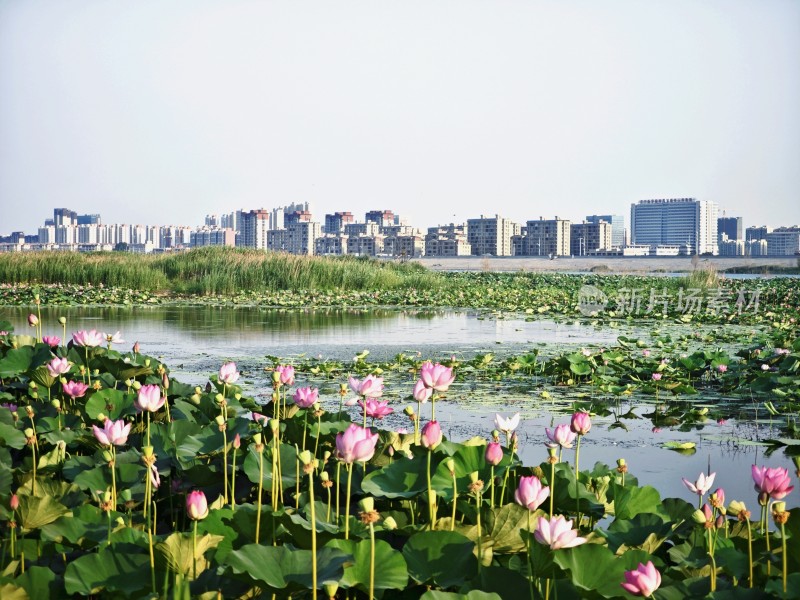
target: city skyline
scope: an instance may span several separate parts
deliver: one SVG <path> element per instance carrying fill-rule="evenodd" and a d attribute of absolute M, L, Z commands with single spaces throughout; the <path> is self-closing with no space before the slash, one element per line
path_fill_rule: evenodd
<path fill-rule="evenodd" d="M 182 224 L 187 213 L 199 220 L 207 213 L 311 201 L 319 214 L 347 209 L 357 215 L 375 207 L 390 208 L 423 226 L 460 221 L 472 215 L 497 213 L 519 222 L 539 215 L 569 218 L 600 213 L 629 214 L 629 204 L 648 198 L 693 197 L 717 203 L 723 213 L 756 226 L 800 223 L 800 4 L 783 0 L 636 1 L 559 3 L 542 1 L 487 3 L 478 0 L 365 4 L 357 1 L 293 3 L 181 1 L 166 4 L 150 0 L 119 6 L 93 0 L 0 3 L 0 232 L 33 229 L 53 207 L 69 206 L 83 213 L 102 213 L 109 222 Z"/>

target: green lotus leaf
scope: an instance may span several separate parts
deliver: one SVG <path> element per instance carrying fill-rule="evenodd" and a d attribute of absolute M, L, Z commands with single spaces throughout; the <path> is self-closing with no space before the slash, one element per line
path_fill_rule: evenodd
<path fill-rule="evenodd" d="M 49 568 L 38 566 L 31 566 L 26 568 L 25 573 L 20 575 L 15 579 L 15 583 L 26 591 L 29 598 L 34 600 L 39 599 L 58 598 L 61 591 L 61 586 L 54 572 Z M 6 599 L 6 591 L 0 586 L 0 598 Z M 13 595 L 7 597 L 14 599 Z"/>
<path fill-rule="evenodd" d="M 629 519 L 641 513 L 657 513 L 661 504 L 661 500 L 659 492 L 654 488 L 650 486 L 635 487 L 631 486 L 623 486 L 616 484 L 612 484 L 614 503 L 614 512 L 616 519 L 620 520 Z"/>
<path fill-rule="evenodd" d="M 146 548 L 139 548 L 125 543 L 102 548 L 98 553 L 84 555 L 69 561 L 64 576 L 64 584 L 67 593 L 87 596 L 97 594 L 104 590 L 112 594 L 112 597 L 142 597 L 144 590 L 150 588 L 150 577 L 145 575 L 150 573 L 149 555 Z"/>
<path fill-rule="evenodd" d="M 197 536 L 196 544 L 191 533 L 174 532 L 161 542 L 156 545 L 158 555 L 170 571 L 186 576 L 193 574 L 195 566 L 198 575 L 212 564 L 205 557 L 206 551 L 217 547 L 224 537 L 219 535 L 206 534 Z"/>
<path fill-rule="evenodd" d="M 477 561 L 474 554 L 475 543 L 459 533 L 446 531 L 429 531 L 413 535 L 404 546 L 402 552 L 407 564 L 409 575 L 420 584 L 432 584 L 444 588 L 459 586 L 476 575 Z"/>
<path fill-rule="evenodd" d="M 2 583 L 0 586 L 0 598 L 11 600 L 29 600 L 31 597 L 24 587 L 11 583 Z"/>
<path fill-rule="evenodd" d="M 502 596 L 496 593 L 490 593 L 477 590 L 473 590 L 465 594 L 461 593 L 447 592 L 435 590 L 429 590 L 420 597 L 420 600 L 502 600 Z"/>
<path fill-rule="evenodd" d="M 14 425 L 0 422 L 0 444 L 11 448 L 20 449 L 25 447 L 27 442 L 25 436 L 21 430 L 17 429 Z"/>
<path fill-rule="evenodd" d="M 338 539 L 330 542 L 325 546 L 329 549 L 336 549 L 342 553 L 352 555 L 352 563 L 348 560 L 345 564 L 344 574 L 339 585 L 344 588 L 358 588 L 365 592 L 369 591 L 370 573 L 370 539 L 358 541 Z M 409 575 L 406 562 L 402 553 L 393 549 L 386 541 L 375 539 L 375 579 L 374 586 L 376 590 L 394 589 L 399 590 L 404 589 L 407 584 Z"/>
<path fill-rule="evenodd" d="M 68 512 L 68 508 L 51 496 L 37 497 L 23 495 L 19 497 L 19 504 L 18 513 L 20 516 L 21 526 L 28 531 L 40 528 L 54 521 L 63 515 Z"/>
<path fill-rule="evenodd" d="M 361 487 L 365 493 L 376 497 L 397 498 L 412 498 L 427 490 L 427 462 L 419 458 L 411 460 L 404 458 L 394 460 L 391 464 L 376 471 L 371 472 L 364 478 Z"/>

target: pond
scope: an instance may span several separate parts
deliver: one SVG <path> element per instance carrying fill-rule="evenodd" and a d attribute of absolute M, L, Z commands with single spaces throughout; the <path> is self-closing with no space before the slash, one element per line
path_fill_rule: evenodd
<path fill-rule="evenodd" d="M 645 336 L 651 327 L 628 324 L 614 327 L 509 317 L 498 319 L 476 311 L 454 310 L 333 309 L 283 310 L 252 307 L 162 306 L 154 307 L 85 307 L 42 309 L 45 333 L 61 335 L 57 317 L 67 316 L 67 332 L 87 328 L 111 332 L 121 330 L 125 351 L 137 340 L 145 353 L 164 359 L 179 380 L 202 385 L 224 360 L 235 360 L 243 372 L 246 387 L 255 397 L 264 399 L 269 391 L 268 377 L 263 370 L 268 355 L 291 359 L 306 355 L 349 361 L 363 349 L 370 349 L 370 358 L 386 359 L 401 352 L 416 353 L 435 359 L 453 354 L 468 356 L 488 352 L 499 355 L 531 351 L 535 346 L 544 356 L 570 347 L 611 346 L 619 335 Z M 700 472 L 717 471 L 716 485 L 726 488 L 727 498 L 738 498 L 756 505 L 749 468 L 754 463 L 795 469 L 781 450 L 768 457 L 756 440 L 770 437 L 770 422 L 731 419 L 721 424 L 711 421 L 686 431 L 668 428 L 654 431 L 650 420 L 641 416 L 653 409 L 653 398 L 642 398 L 618 408 L 627 418 L 595 417 L 593 429 L 582 443 L 581 464 L 584 470 L 599 461 L 610 465 L 623 457 L 640 483 L 656 486 L 663 496 L 677 496 L 693 501 L 680 478 L 695 480 Z M 563 400 L 556 404 L 541 400 L 538 393 L 549 385 L 533 381 L 530 386 L 506 386 L 470 381 L 453 385 L 447 401 L 437 403 L 437 416 L 447 436 L 460 441 L 476 435 L 488 437 L 497 411 L 506 416 L 521 411 L 520 454 L 524 464 L 538 464 L 546 459 L 544 427 L 568 421 L 563 391 L 555 392 Z M 384 428 L 411 427 L 402 411 L 414 382 L 409 377 L 387 381 L 387 394 L 396 412 L 379 425 Z M 27 308 L 0 308 L 0 320 L 9 320 L 19 333 L 27 331 Z M 338 406 L 338 379 L 319 386 L 328 411 Z M 662 447 L 667 441 L 696 442 L 696 453 L 686 456 Z M 787 497 L 789 506 L 798 506 L 799 493 Z M 574 452 L 566 451 L 565 460 L 574 461 Z M 426 405 L 421 414 L 426 420 L 431 414 Z"/>

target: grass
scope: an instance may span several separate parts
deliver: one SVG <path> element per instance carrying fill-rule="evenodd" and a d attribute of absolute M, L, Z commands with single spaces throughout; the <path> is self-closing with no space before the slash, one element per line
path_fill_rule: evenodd
<path fill-rule="evenodd" d="M 158 255 L 137 255 L 126 253 L 99 253 L 45 252 L 10 253 L 0 256 L 0 282 L 10 284 L 34 283 L 53 284 L 102 285 L 152 291 L 168 291 L 201 294 L 231 294 L 244 291 L 307 290 L 330 290 L 341 289 L 361 291 L 402 288 L 431 289 L 442 285 L 442 277 L 415 263 L 401 264 L 356 257 L 308 257 L 246 249 L 208 247 L 174 254 Z"/>

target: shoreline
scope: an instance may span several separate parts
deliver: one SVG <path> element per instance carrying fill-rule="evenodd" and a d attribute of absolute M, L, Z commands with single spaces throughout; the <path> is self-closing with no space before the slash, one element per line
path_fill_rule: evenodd
<path fill-rule="evenodd" d="M 776 270 L 778 275 L 785 269 L 798 269 L 798 257 L 700 257 L 694 265 L 692 257 L 561 257 L 553 259 L 545 257 L 489 257 L 467 256 L 465 257 L 424 257 L 413 260 L 433 271 L 464 271 L 582 273 L 609 274 L 632 273 L 638 274 L 687 273 L 696 270 L 712 268 L 722 274 L 732 269 L 765 270 L 768 275 L 770 269 Z"/>

